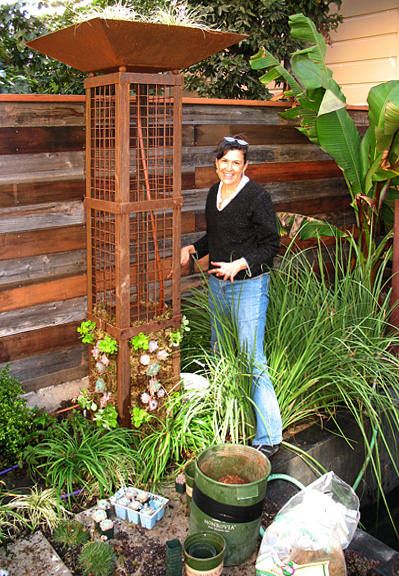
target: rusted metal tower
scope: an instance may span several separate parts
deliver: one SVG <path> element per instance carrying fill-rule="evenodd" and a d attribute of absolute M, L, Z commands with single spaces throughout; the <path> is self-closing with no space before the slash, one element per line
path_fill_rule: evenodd
<path fill-rule="evenodd" d="M 179 71 L 246 37 L 241 35 L 178 26 L 96 19 L 46 35 L 30 42 L 29 46 L 89 74 L 85 82 L 86 94 L 86 199 L 88 304 L 88 317 L 118 341 L 117 371 L 117 406 L 121 423 L 126 426 L 129 422 L 131 375 L 129 340 L 140 332 L 148 333 L 180 325 L 180 279 L 181 195 L 181 111 L 183 78 Z M 173 370 L 176 379 L 179 375 L 179 355 L 174 355 Z M 173 281 L 166 279 L 171 269 Z"/>

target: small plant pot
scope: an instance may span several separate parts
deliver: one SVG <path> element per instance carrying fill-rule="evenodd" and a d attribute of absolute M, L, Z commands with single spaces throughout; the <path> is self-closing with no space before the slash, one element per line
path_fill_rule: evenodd
<path fill-rule="evenodd" d="M 123 520 L 126 520 L 127 516 L 127 510 L 130 503 L 129 499 L 122 496 L 122 497 L 115 501 L 114 508 L 115 506 L 115 513 L 117 517 Z"/>
<path fill-rule="evenodd" d="M 114 526 L 113 521 L 109 519 L 106 519 L 101 522 L 99 526 L 101 535 L 107 537 L 105 538 L 110 539 L 114 537 Z"/>
<path fill-rule="evenodd" d="M 186 483 L 180 483 L 176 481 L 175 482 L 175 488 L 176 492 L 180 494 L 184 494 L 186 491 Z"/>
<path fill-rule="evenodd" d="M 97 503 L 97 508 L 100 510 L 104 510 L 106 513 L 108 520 L 110 517 L 110 510 L 111 506 L 108 500 L 104 499 L 102 500 L 98 500 Z"/>
<path fill-rule="evenodd" d="M 141 512 L 140 513 L 140 521 L 142 526 L 147 529 L 152 529 L 155 525 L 157 521 L 156 516 L 156 512 L 153 507 L 149 506 L 144 506 Z"/>
<path fill-rule="evenodd" d="M 129 522 L 130 522 L 137 525 L 140 521 L 140 515 L 139 513 L 142 507 L 139 503 L 135 502 L 133 506 L 133 503 L 130 504 L 127 510 L 127 515 Z"/>
<path fill-rule="evenodd" d="M 179 539 L 174 539 L 166 542 L 166 576 L 182 576 L 182 545 Z"/>
<path fill-rule="evenodd" d="M 195 462 L 193 461 L 187 464 L 184 470 L 185 480 L 186 478 L 186 491 L 187 503 L 189 508 L 191 507 L 191 503 L 193 491 L 194 484 L 195 470 Z"/>
<path fill-rule="evenodd" d="M 92 514 L 92 517 L 94 524 L 95 529 L 100 533 L 101 533 L 100 525 L 103 521 L 107 520 L 107 515 L 105 511 L 105 510 L 96 509 Z"/>
<path fill-rule="evenodd" d="M 189 535 L 185 540 L 183 546 L 186 570 L 187 576 L 203 574 L 211 574 L 215 576 L 222 575 L 224 554 L 226 546 L 226 542 L 222 535 L 214 532 L 200 532 Z"/>

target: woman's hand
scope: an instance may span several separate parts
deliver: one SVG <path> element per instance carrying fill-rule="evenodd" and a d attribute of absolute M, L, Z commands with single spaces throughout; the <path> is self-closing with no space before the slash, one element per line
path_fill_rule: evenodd
<path fill-rule="evenodd" d="M 209 270 L 208 273 L 211 274 L 215 274 L 218 278 L 223 277 L 224 281 L 230 280 L 233 284 L 234 279 L 238 272 L 247 268 L 247 261 L 243 258 L 230 262 L 210 262 L 215 268 Z"/>
<path fill-rule="evenodd" d="M 189 261 L 191 254 L 194 254 L 196 251 L 194 245 L 190 245 L 183 247 L 181 250 L 181 265 L 182 267 L 186 265 Z"/>
<path fill-rule="evenodd" d="M 195 253 L 196 251 L 194 245 L 188 245 L 190 246 L 183 247 L 181 250 L 181 259 L 180 259 L 182 267 L 186 265 L 190 259 L 190 255 Z M 173 274 L 173 270 L 171 270 L 167 276 L 166 278 L 169 279 L 171 278 Z"/>

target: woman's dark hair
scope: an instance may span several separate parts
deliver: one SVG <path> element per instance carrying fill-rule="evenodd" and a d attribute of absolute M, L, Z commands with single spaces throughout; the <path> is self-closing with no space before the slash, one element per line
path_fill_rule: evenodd
<path fill-rule="evenodd" d="M 238 150 L 242 151 L 244 158 L 244 163 L 246 163 L 248 158 L 248 150 L 249 144 L 241 134 L 233 136 L 227 136 L 220 142 L 215 152 L 216 157 L 219 161 L 229 150 Z"/>

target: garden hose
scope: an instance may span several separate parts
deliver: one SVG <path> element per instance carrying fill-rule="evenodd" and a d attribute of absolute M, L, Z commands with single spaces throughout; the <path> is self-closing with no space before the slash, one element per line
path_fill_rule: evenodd
<path fill-rule="evenodd" d="M 273 480 L 283 480 L 288 482 L 294 485 L 301 490 L 305 488 L 305 486 L 298 480 L 293 477 L 286 474 L 273 474 L 268 477 L 267 482 L 269 482 Z M 264 530 L 261 525 L 260 530 L 260 535 L 262 538 L 266 530 Z"/>

